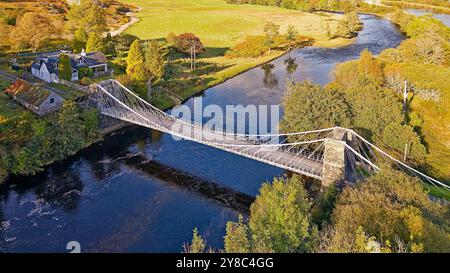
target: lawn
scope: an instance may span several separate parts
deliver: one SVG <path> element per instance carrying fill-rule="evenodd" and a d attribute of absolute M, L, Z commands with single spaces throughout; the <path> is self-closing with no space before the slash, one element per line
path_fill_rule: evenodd
<path fill-rule="evenodd" d="M 285 33 L 288 25 L 294 25 L 301 35 L 311 37 L 316 40 L 316 45 L 325 46 L 339 46 L 351 43 L 350 39 L 328 39 L 326 31 L 327 24 L 333 32 L 341 15 L 320 13 L 309 13 L 275 7 L 252 5 L 235 5 L 227 4 L 222 0 L 198 0 L 194 1 L 176 0 L 122 0 L 127 3 L 138 6 L 142 9 L 136 16 L 140 18 L 139 22 L 130 27 L 126 32 L 137 36 L 141 39 L 165 39 L 171 31 L 176 34 L 191 32 L 200 38 L 205 47 L 206 53 L 200 55 L 198 61 L 198 68 L 194 71 L 190 71 L 190 66 L 187 59 L 178 57 L 171 59 L 170 69 L 171 73 L 170 78 L 158 83 L 165 89 L 177 94 L 183 98 L 187 98 L 210 87 L 218 84 L 245 71 L 269 61 L 280 56 L 286 52 L 279 50 L 274 50 L 258 58 L 242 58 L 232 59 L 224 57 L 226 51 L 249 35 L 263 34 L 264 23 L 269 21 L 280 25 L 280 33 Z M 172 106 L 175 102 L 168 100 L 162 95 L 152 102 L 158 107 L 165 108 Z"/>

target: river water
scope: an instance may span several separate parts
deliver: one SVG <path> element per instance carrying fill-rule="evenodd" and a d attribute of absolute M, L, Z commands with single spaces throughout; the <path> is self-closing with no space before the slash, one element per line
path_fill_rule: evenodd
<path fill-rule="evenodd" d="M 261 184 L 283 174 L 283 170 L 195 143 L 187 141 L 174 141 L 171 136 L 154 132 L 149 129 L 131 126 L 113 134 L 62 163 L 54 164 L 38 175 L 10 179 L 0 194 L 0 251 L 13 252 L 68 252 L 65 247 L 70 240 L 80 242 L 82 252 L 180 252 L 184 242 L 190 241 L 195 226 L 210 245 L 215 248 L 222 248 L 226 222 L 237 218 L 240 213 L 246 213 Z M 311 47 L 293 51 L 290 56 L 295 58 L 295 64 L 286 69 L 287 55 L 273 61 L 271 66 L 257 67 L 206 91 L 202 96 L 204 105 L 249 104 L 279 104 L 287 78 L 296 81 L 308 79 L 323 85 L 331 80 L 331 71 L 338 63 L 357 58 L 362 50 L 366 48 L 376 54 L 389 47 L 396 47 L 403 38 L 396 26 L 385 20 L 370 15 L 361 15 L 365 26 L 353 45 L 339 48 L 329 49 Z M 191 106 L 193 102 L 188 100 L 185 105 Z"/>
<path fill-rule="evenodd" d="M 421 16 L 427 14 L 433 14 L 433 17 L 439 20 L 447 26 L 450 27 L 450 15 L 448 14 L 436 13 L 431 11 L 420 9 L 406 9 L 407 12 L 413 15 L 417 16 Z"/>

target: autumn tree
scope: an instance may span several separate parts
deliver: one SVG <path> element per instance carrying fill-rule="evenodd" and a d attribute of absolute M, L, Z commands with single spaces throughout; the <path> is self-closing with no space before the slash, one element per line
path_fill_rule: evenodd
<path fill-rule="evenodd" d="M 11 28 L 11 26 L 7 24 L 8 23 L 4 20 L 0 18 L 0 47 L 8 46 L 10 43 L 9 44 L 9 39 Z"/>
<path fill-rule="evenodd" d="M 251 240 L 250 238 L 251 234 L 248 225 L 244 221 L 242 215 L 239 215 L 237 222 L 229 221 L 226 226 L 226 235 L 224 238 L 225 252 L 230 253 L 249 253 L 252 251 Z"/>
<path fill-rule="evenodd" d="M 179 35 L 178 35 L 175 40 L 175 47 L 179 52 L 187 54 L 190 54 L 193 49 L 195 48 L 195 52 L 198 54 L 203 53 L 205 50 L 203 45 L 199 37 L 198 37 L 192 33 L 184 33 Z"/>
<path fill-rule="evenodd" d="M 361 85 L 368 85 L 379 86 L 383 84 L 384 80 L 384 76 L 382 67 L 378 60 L 374 57 L 368 49 L 366 49 L 361 52 L 360 57 L 358 64 L 358 76 L 359 74 L 358 80 Z"/>
<path fill-rule="evenodd" d="M 61 21 L 48 14 L 43 13 L 31 12 L 27 12 L 20 18 L 11 36 L 12 40 L 16 46 L 19 47 L 23 45 L 31 47 L 34 52 L 43 46 L 44 42 L 48 41 L 49 39 L 58 37 L 60 34 L 62 25 Z"/>
<path fill-rule="evenodd" d="M 196 227 L 193 231 L 193 238 L 191 243 L 184 246 L 184 252 L 187 253 L 204 253 L 206 250 L 206 245 L 204 240 L 198 233 L 198 231 Z"/>
<path fill-rule="evenodd" d="M 323 252 L 367 252 L 361 251 L 361 247 L 371 247 L 358 237 L 362 230 L 365 236 L 373 236 L 372 245 L 375 240 L 379 246 L 377 251 L 402 252 L 450 252 L 449 208 L 445 205 L 431 201 L 420 180 L 409 176 L 403 172 L 390 169 L 386 166 L 384 170 L 370 177 L 362 183 L 357 184 L 355 188 L 347 186 L 339 196 L 332 217 L 332 231 L 324 245 Z"/>
<path fill-rule="evenodd" d="M 81 0 L 80 5 L 71 5 L 67 15 L 68 20 L 67 25 L 68 28 L 73 34 L 77 29 L 82 28 L 88 33 L 94 32 L 100 35 L 103 32 L 107 30 L 107 26 L 104 12 L 102 7 L 99 6 L 99 2 L 94 0 Z"/>
<path fill-rule="evenodd" d="M 371 87 L 378 88 L 383 84 L 384 80 L 384 76 L 383 69 L 379 61 L 366 49 L 362 51 L 359 60 L 346 62 L 339 64 L 333 72 L 335 78 L 334 83 L 346 89 L 348 89 L 371 86 Z"/>

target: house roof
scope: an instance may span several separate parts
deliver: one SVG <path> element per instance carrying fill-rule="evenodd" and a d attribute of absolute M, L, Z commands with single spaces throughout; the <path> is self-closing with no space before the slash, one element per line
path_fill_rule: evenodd
<path fill-rule="evenodd" d="M 101 52 L 87 52 L 84 57 L 80 54 L 69 54 L 71 62 L 72 68 L 76 69 L 95 66 L 99 65 L 103 65 L 107 63 L 107 59 L 105 55 Z M 59 61 L 59 55 L 54 54 L 50 56 L 42 56 L 38 57 L 34 63 L 32 64 L 32 68 L 39 70 L 44 62 L 50 73 L 58 74 L 58 69 L 57 65 Z M 78 61 L 82 58 L 82 62 Z"/>
<path fill-rule="evenodd" d="M 58 69 L 57 65 L 59 61 L 59 59 L 54 57 L 50 58 L 47 58 L 47 60 L 42 59 L 38 59 L 37 61 L 32 64 L 32 68 L 34 68 L 38 70 L 41 68 L 42 64 L 46 63 L 45 64 L 50 74 L 54 73 L 57 74 L 58 74 Z"/>
<path fill-rule="evenodd" d="M 80 54 L 70 54 L 69 56 L 72 61 L 72 67 L 80 68 L 85 67 L 90 67 L 98 65 L 106 64 L 107 63 L 107 59 L 105 55 L 101 52 L 88 52 L 83 56 Z M 83 61 L 82 63 L 78 63 L 81 58 Z"/>
<path fill-rule="evenodd" d="M 39 107 L 53 92 L 50 91 L 39 86 L 35 86 L 18 78 L 12 85 L 5 90 L 6 94 L 16 99 L 18 99 L 28 103 L 37 107 Z"/>

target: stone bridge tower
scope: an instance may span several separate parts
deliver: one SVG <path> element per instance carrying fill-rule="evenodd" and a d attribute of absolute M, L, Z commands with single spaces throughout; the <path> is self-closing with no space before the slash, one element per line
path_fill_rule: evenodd
<path fill-rule="evenodd" d="M 333 131 L 333 137 L 329 138 L 325 140 L 324 153 L 323 165 L 322 174 L 322 187 L 328 187 L 334 184 L 346 181 L 346 179 L 349 175 L 348 167 L 347 163 L 348 159 L 346 155 L 346 143 L 351 140 L 351 135 L 345 129 L 339 128 L 335 128 Z"/>

